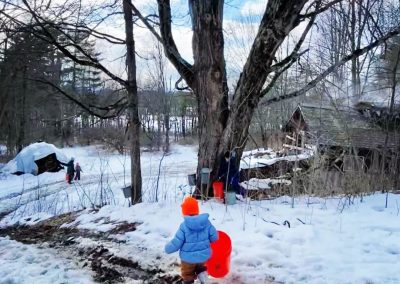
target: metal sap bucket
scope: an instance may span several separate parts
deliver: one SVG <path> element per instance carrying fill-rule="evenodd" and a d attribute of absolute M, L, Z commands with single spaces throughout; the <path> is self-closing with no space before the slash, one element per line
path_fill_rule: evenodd
<path fill-rule="evenodd" d="M 202 168 L 201 171 L 201 184 L 209 184 L 210 182 L 210 176 L 211 170 L 208 168 Z"/>
<path fill-rule="evenodd" d="M 188 182 L 190 186 L 195 186 L 196 184 L 196 174 L 191 174 L 189 175 L 188 176 Z"/>
<path fill-rule="evenodd" d="M 131 198 L 132 195 L 131 186 L 127 186 L 127 187 L 122 188 L 123 193 L 125 198 Z"/>
<path fill-rule="evenodd" d="M 236 204 L 236 194 L 237 193 L 228 191 L 226 194 L 226 198 L 225 200 L 227 205 L 232 205 Z"/>

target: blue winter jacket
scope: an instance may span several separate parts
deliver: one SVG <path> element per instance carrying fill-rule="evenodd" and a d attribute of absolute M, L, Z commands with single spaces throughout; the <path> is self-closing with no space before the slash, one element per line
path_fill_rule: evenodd
<path fill-rule="evenodd" d="M 196 216 L 185 216 L 184 221 L 180 226 L 174 237 L 165 247 L 165 252 L 169 254 L 180 250 L 180 256 L 181 260 L 190 263 L 202 263 L 207 261 L 211 256 L 211 252 L 210 243 L 215 241 L 219 238 L 216 230 L 209 220 L 209 214 L 204 213 Z"/>

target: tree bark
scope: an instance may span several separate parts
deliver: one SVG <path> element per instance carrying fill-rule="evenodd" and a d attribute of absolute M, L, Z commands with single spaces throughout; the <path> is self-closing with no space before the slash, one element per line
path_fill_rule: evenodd
<path fill-rule="evenodd" d="M 351 8 L 350 21 L 351 25 L 350 29 L 350 33 L 351 51 L 353 52 L 356 48 L 356 43 L 355 45 L 356 37 L 356 5 L 355 1 L 351 1 L 351 5 L 350 10 Z M 357 68 L 357 62 L 358 58 L 353 58 L 351 61 L 351 71 L 352 93 L 352 100 L 354 100 L 358 99 L 358 91 Z"/>
<path fill-rule="evenodd" d="M 20 99 L 19 103 L 20 103 L 18 111 L 18 129 L 16 145 L 17 153 L 18 153 L 23 150 L 25 139 L 25 130 L 26 119 L 25 114 L 26 106 L 27 84 L 26 78 L 27 76 L 27 66 L 24 66 L 23 69 L 22 76 L 21 81 L 22 79 L 22 89 L 20 95 Z"/>
<path fill-rule="evenodd" d="M 199 140 L 198 167 L 197 172 L 200 173 L 201 168 L 217 169 L 216 162 L 218 162 L 218 150 L 220 146 L 220 139 L 225 128 L 228 116 L 228 90 L 226 76 L 224 52 L 224 42 L 222 26 L 223 24 L 223 0 L 218 0 L 198 1 L 192 0 L 189 3 L 192 20 L 193 36 L 194 76 L 194 84 L 191 86 L 196 96 L 199 110 L 199 126 L 198 130 Z"/>
<path fill-rule="evenodd" d="M 127 72 L 127 80 L 125 88 L 126 88 L 128 95 L 128 104 L 127 108 L 129 119 L 130 148 L 131 162 L 131 187 L 132 195 L 131 200 L 132 204 L 138 203 L 142 201 L 142 183 L 140 157 L 140 123 L 138 111 L 138 99 L 136 75 L 135 46 L 133 34 L 133 18 L 131 8 L 131 0 L 123 0 L 123 8 L 125 23 L 126 42 L 127 54 L 126 60 Z"/>
<path fill-rule="evenodd" d="M 164 152 L 168 153 L 170 149 L 169 135 L 170 125 L 170 119 L 169 110 L 167 113 L 167 110 L 164 116 L 165 135 L 165 148 Z"/>
<path fill-rule="evenodd" d="M 182 137 L 185 138 L 186 136 L 186 130 L 185 119 L 185 115 L 181 115 L 182 132 Z"/>

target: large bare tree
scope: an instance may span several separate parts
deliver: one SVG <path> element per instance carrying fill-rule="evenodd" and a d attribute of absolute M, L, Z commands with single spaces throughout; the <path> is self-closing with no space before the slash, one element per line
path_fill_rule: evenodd
<path fill-rule="evenodd" d="M 179 73 L 196 95 L 199 108 L 199 138 L 198 171 L 204 167 L 213 169 L 215 174 L 218 170 L 220 157 L 225 150 L 238 148 L 239 158 L 242 153 L 248 134 L 249 126 L 255 109 L 261 100 L 272 88 L 282 73 L 298 60 L 302 53 L 301 48 L 318 15 L 336 6 L 341 0 L 324 1 L 320 0 L 311 1 L 301 0 L 267 0 L 265 11 L 260 22 L 258 31 L 233 93 L 233 102 L 228 107 L 228 93 L 227 78 L 224 53 L 223 14 L 224 0 L 189 1 L 189 8 L 192 21 L 193 36 L 192 43 L 194 63 L 190 64 L 180 55 L 172 35 L 172 27 L 171 4 L 169 0 L 158 0 L 159 21 L 160 29 L 159 33 L 141 16 L 140 11 L 133 6 L 134 13 L 139 16 L 146 25 L 163 44 L 166 55 Z M 302 95 L 314 86 L 334 70 L 375 48 L 389 38 L 399 33 L 399 26 L 371 42 L 366 47 L 353 48 L 350 53 L 345 55 L 297 91 L 266 100 L 267 105 L 277 101 Z M 289 33 L 303 21 L 308 21 L 304 31 L 290 54 L 280 62 L 276 62 L 277 52 L 281 45 L 288 37 Z"/>

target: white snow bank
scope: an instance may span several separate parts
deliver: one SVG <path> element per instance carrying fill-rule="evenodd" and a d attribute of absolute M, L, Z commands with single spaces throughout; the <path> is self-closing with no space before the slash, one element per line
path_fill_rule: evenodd
<path fill-rule="evenodd" d="M 40 283 L 44 284 L 67 283 L 94 283 L 90 271 L 79 267 L 70 260 L 61 258 L 55 250 L 49 249 L 39 249 L 32 245 L 26 245 L 7 238 L 0 237 L 0 283 L 16 283 L 20 284 L 27 283 Z"/>
<path fill-rule="evenodd" d="M 303 153 L 295 155 L 290 155 L 278 157 L 276 153 L 271 150 L 265 152 L 253 152 L 251 155 L 246 153 L 246 156 L 243 157 L 240 162 L 240 168 L 243 169 L 258 168 L 272 165 L 279 161 L 298 161 L 307 159 L 311 158 L 314 154 L 312 150 L 305 150 Z M 260 155 L 255 154 L 260 153 Z"/>
<path fill-rule="evenodd" d="M 250 156 L 258 155 L 273 154 L 274 154 L 274 151 L 272 149 L 268 148 L 267 149 L 263 148 L 257 148 L 259 149 L 255 149 L 248 151 L 244 151 L 242 155 L 242 158 Z"/>
<path fill-rule="evenodd" d="M 34 174 L 37 174 L 38 168 L 35 162 L 37 160 L 39 160 L 51 154 L 55 153 L 58 161 L 65 163 L 67 163 L 69 160 L 64 153 L 53 145 L 43 142 L 34 143 L 24 148 L 14 159 L 10 161 L 2 168 L 2 172 L 14 173 L 19 172 Z"/>
<path fill-rule="evenodd" d="M 241 186 L 247 190 L 249 190 L 270 189 L 272 185 L 279 184 L 291 185 L 291 181 L 286 179 L 269 179 L 271 178 L 263 179 L 251 178 L 250 180 L 240 183 Z"/>

